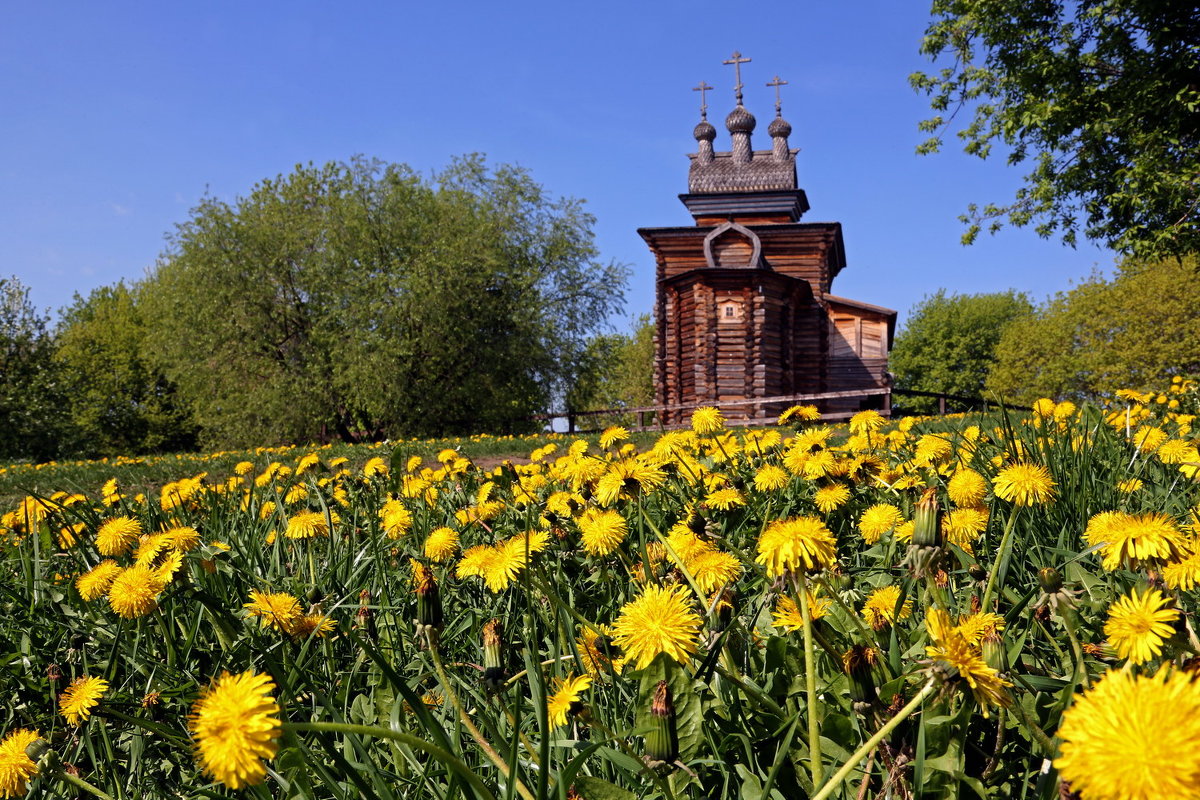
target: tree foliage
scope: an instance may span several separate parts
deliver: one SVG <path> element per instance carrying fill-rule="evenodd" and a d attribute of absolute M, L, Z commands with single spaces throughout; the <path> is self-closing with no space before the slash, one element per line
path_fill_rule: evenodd
<path fill-rule="evenodd" d="M 652 405 L 654 400 L 654 325 L 650 315 L 643 314 L 634 320 L 631 332 L 600 334 L 591 339 L 583 354 L 575 384 L 567 398 L 568 408 L 575 410 L 587 410 L 629 408 Z"/>
<path fill-rule="evenodd" d="M 1168 381 L 1172 375 L 1200 372 L 1200 285 L 1195 281 L 1196 257 L 1152 262 L 1127 261 L 1111 279 L 1095 274 L 1071 290 L 1051 298 L 1023 323 L 1006 328 L 996 351 L 996 363 L 988 379 L 988 387 L 1004 396 L 1028 401 L 1044 396 L 1086 399 L 1123 387 L 1139 389 Z"/>
<path fill-rule="evenodd" d="M 1032 310 L 1032 306 L 1024 294 L 1013 291 L 985 294 L 947 296 L 943 289 L 914 305 L 903 328 L 896 337 L 890 363 L 898 388 L 978 397 L 983 395 L 986 381 L 1002 331 L 1017 321 L 1023 321 Z M 937 408 L 933 398 L 898 397 L 898 401 L 907 411 L 930 412 Z"/>
<path fill-rule="evenodd" d="M 1042 237 L 1057 235 L 1073 245 L 1082 224 L 1085 234 L 1120 251 L 1150 258 L 1200 251 L 1200 9 L 1190 0 L 962 0 L 935 0 L 921 52 L 948 65 L 934 73 L 917 72 L 910 78 L 914 87 L 928 95 L 935 115 L 921 124 L 934 135 L 919 150 L 935 151 L 960 114 L 974 114 L 958 131 L 966 152 L 986 159 L 996 142 L 1008 146 L 1010 164 L 1031 163 L 1032 168 L 1011 204 L 970 205 L 964 242 L 973 240 L 984 224 L 994 231 L 1006 221 L 1019 227 L 1033 222 Z"/>
<path fill-rule="evenodd" d="M 37 311 L 29 300 L 28 289 L 15 277 L 0 279 L 0 457 L 45 460 L 58 456 L 67 430 L 67 420 L 64 411 L 66 399 L 59 372 L 53 360 L 54 340 L 48 327 L 49 317 Z"/>
<path fill-rule="evenodd" d="M 626 269 L 598 263 L 592 237 L 593 219 L 577 200 L 553 199 L 520 167 L 488 167 L 480 156 L 462 158 L 429 182 L 405 166 L 364 159 L 296 168 L 291 174 L 262 182 L 234 203 L 206 197 L 174 234 L 170 248 L 144 286 L 148 342 L 166 376 L 177 385 L 210 443 L 304 440 L 338 435 L 346 439 L 504 429 L 562 396 L 588 338 L 621 303 Z"/>
<path fill-rule="evenodd" d="M 148 360 L 146 350 L 146 321 L 136 293 L 121 282 L 113 286 L 97 288 L 85 298 L 77 294 L 72 305 L 63 311 L 56 330 L 54 360 L 59 365 L 68 396 L 75 451 L 89 456 L 145 453 L 189 449 L 195 445 L 197 431 L 173 386 Z"/>

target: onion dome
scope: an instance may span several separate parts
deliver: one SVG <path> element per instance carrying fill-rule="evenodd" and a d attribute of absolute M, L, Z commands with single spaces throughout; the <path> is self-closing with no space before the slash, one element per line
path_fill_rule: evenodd
<path fill-rule="evenodd" d="M 753 115 L 740 104 L 735 107 L 726 118 L 726 127 L 731 134 L 738 133 L 751 134 L 755 128 L 756 121 Z"/>
<path fill-rule="evenodd" d="M 785 120 L 781 117 L 776 117 L 770 124 L 768 128 L 768 134 L 773 138 L 788 138 L 792 132 L 792 126 Z"/>
<path fill-rule="evenodd" d="M 695 126 L 693 134 L 696 141 L 706 141 L 711 142 L 715 140 L 717 131 L 714 126 L 706 120 L 703 120 Z"/>

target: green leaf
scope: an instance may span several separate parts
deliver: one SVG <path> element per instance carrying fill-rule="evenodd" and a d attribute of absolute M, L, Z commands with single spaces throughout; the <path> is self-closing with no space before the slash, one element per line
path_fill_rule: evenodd
<path fill-rule="evenodd" d="M 578 776 L 575 780 L 574 787 L 585 800 L 637 800 L 637 795 L 630 791 L 623 789 L 603 780 L 590 776 Z"/>

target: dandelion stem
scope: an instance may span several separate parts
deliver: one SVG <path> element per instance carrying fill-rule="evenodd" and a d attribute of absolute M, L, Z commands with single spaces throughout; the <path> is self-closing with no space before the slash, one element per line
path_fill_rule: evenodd
<path fill-rule="evenodd" d="M 80 777 L 76 776 L 65 770 L 60 769 L 58 775 L 64 781 L 71 784 L 80 789 L 87 792 L 101 800 L 114 800 L 112 796 L 99 789 Z"/>
<path fill-rule="evenodd" d="M 811 800 L 825 800 L 831 796 L 849 776 L 856 766 L 873 751 L 882 740 L 901 722 L 915 711 L 936 688 L 936 681 L 931 679 L 910 702 L 886 723 L 852 755 Z"/>
<path fill-rule="evenodd" d="M 812 623 L 804 574 L 800 572 L 793 575 L 802 615 L 805 663 L 810 763 L 813 786 L 819 785 L 823 779 L 823 775 L 816 687 L 815 659 L 813 649 L 813 640 Z"/>
<path fill-rule="evenodd" d="M 508 765 L 499 755 L 467 714 L 451 684 L 442 664 L 436 639 L 430 637 L 428 649 L 437 675 L 446 693 L 464 725 L 486 755 L 497 767 L 505 779 L 513 781 L 516 789 L 525 800 L 535 800 L 534 796 L 519 778 L 512 777 Z"/>
<path fill-rule="evenodd" d="M 1012 536 L 1015 526 L 1015 521 L 1019 513 L 1018 509 L 1014 507 L 1007 523 L 996 557 L 989 575 L 981 605 L 982 610 L 987 611 L 991 610 L 990 601 L 996 587 L 996 579 L 1001 565 L 1004 561 L 1012 540 Z"/>

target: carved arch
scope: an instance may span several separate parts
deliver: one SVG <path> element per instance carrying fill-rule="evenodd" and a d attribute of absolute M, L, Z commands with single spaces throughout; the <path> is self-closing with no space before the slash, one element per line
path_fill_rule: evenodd
<path fill-rule="evenodd" d="M 732 267 L 755 268 L 761 267 L 761 241 L 754 232 L 742 225 L 729 221 L 717 227 L 706 236 L 704 242 L 704 254 L 708 267 Z M 724 237 L 740 240 L 742 247 L 721 247 L 718 241 Z M 725 263 L 725 259 L 739 251 L 744 252 L 748 245 L 749 257 L 738 258 L 735 254 L 738 263 Z"/>

